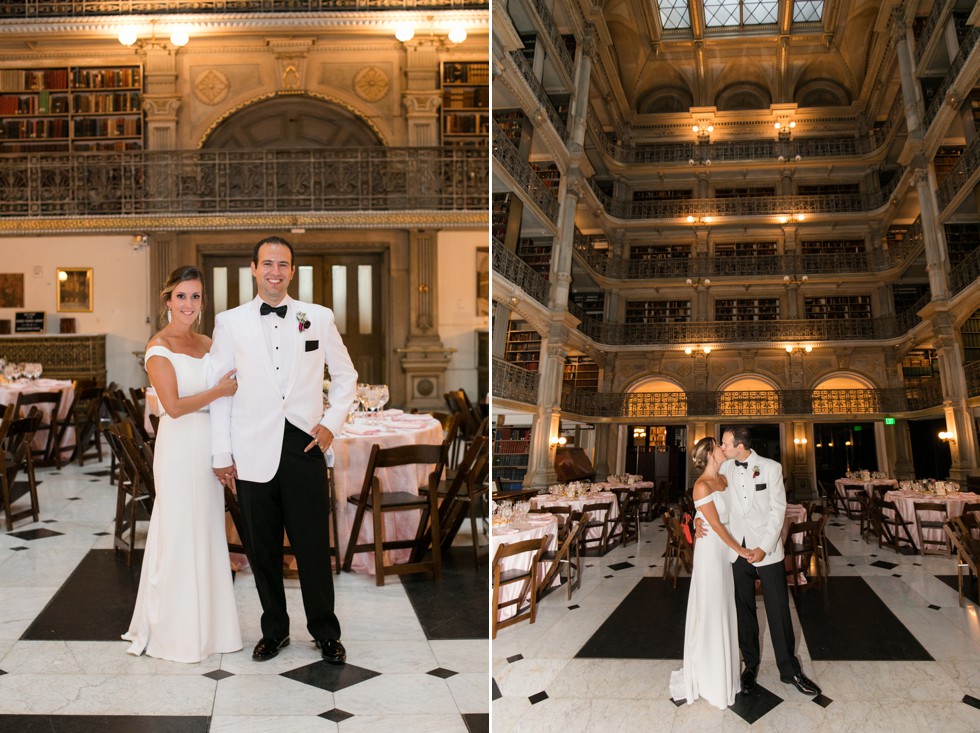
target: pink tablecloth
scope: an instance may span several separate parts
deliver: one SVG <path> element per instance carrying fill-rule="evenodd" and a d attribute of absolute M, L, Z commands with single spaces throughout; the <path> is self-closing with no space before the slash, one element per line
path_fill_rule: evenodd
<path fill-rule="evenodd" d="M 0 404 L 13 404 L 20 394 L 52 393 L 61 392 L 61 400 L 57 417 L 60 422 L 67 417 L 74 395 L 73 383 L 69 380 L 41 379 L 30 381 L 22 381 L 0 385 Z M 34 450 L 43 450 L 47 439 L 47 430 L 36 433 L 33 443 Z M 61 444 L 65 446 L 74 444 L 74 429 L 70 427 L 66 432 Z M 42 411 L 44 422 L 49 422 L 51 415 L 50 405 L 41 404 L 36 406 Z"/>
<path fill-rule="evenodd" d="M 980 502 L 980 496 L 972 493 L 958 492 L 953 494 L 941 495 L 905 490 L 889 491 L 885 496 L 885 500 L 894 502 L 903 519 L 909 523 L 913 541 L 916 547 L 921 550 L 918 534 L 916 530 L 915 503 L 940 503 L 946 506 L 948 517 L 963 515 L 964 506 L 968 503 Z M 945 540 L 945 535 L 941 529 L 924 528 L 924 535 L 927 540 Z M 923 519 L 930 521 L 936 521 L 942 518 L 942 513 L 932 511 L 923 513 Z"/>
<path fill-rule="evenodd" d="M 837 479 L 834 484 L 846 493 L 851 493 L 861 489 L 867 494 L 869 498 L 873 498 L 873 487 L 880 486 L 894 488 L 898 488 L 898 481 L 894 479 L 874 479 L 866 481 L 855 479 Z"/>
<path fill-rule="evenodd" d="M 558 518 L 545 514 L 530 515 L 525 522 L 491 527 L 490 549 L 490 557 L 494 558 L 499 546 L 549 536 L 545 551 L 556 550 Z M 531 552 L 502 559 L 502 571 L 526 569 L 531 561 Z M 499 600 L 501 602 L 512 600 L 519 594 L 521 584 L 516 582 L 501 587 Z M 516 606 L 508 606 L 500 610 L 499 620 L 507 619 L 516 613 Z M 538 580 L 542 580 L 547 571 L 548 563 L 539 563 Z"/>
<path fill-rule="evenodd" d="M 427 415 L 406 415 L 398 414 L 382 423 L 369 419 L 359 419 L 349 432 L 344 432 L 335 439 L 332 448 L 332 464 L 334 468 L 335 501 L 339 536 L 336 541 L 342 559 L 348 545 L 356 507 L 348 502 L 347 497 L 360 494 L 371 450 L 374 443 L 386 448 L 404 445 L 440 444 L 444 441 L 441 423 Z M 380 479 L 382 492 L 407 491 L 417 494 L 419 485 L 424 485 L 433 467 L 416 468 L 407 466 L 379 470 L 377 474 Z M 415 538 L 419 520 L 419 511 L 384 513 L 385 538 L 389 540 Z M 373 553 L 359 553 L 353 557 L 352 571 L 375 574 Z M 370 515 L 366 513 L 358 541 L 363 544 L 374 540 Z M 406 562 L 411 550 L 391 551 L 388 563 Z"/>
<path fill-rule="evenodd" d="M 650 489 L 655 488 L 655 483 L 648 481 L 640 481 L 629 484 L 617 482 L 599 482 L 592 484 L 595 487 L 603 489 L 619 489 L 624 488 L 633 490 Z"/>
<path fill-rule="evenodd" d="M 550 507 L 568 507 L 575 511 L 582 511 L 585 506 L 589 504 L 610 502 L 611 504 L 608 515 L 605 519 L 612 520 L 618 516 L 618 500 L 616 494 L 609 492 L 596 492 L 585 496 L 574 498 L 557 497 L 550 495 L 541 495 L 534 497 L 530 500 L 531 508 L 536 509 Z M 586 535 L 587 539 L 596 539 L 602 536 L 602 529 L 598 527 L 591 527 Z M 604 518 L 600 517 L 591 517 L 592 521 L 597 521 Z"/>

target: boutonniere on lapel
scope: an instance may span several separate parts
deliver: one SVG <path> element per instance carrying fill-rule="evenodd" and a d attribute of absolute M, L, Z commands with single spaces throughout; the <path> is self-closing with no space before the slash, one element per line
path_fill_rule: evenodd
<path fill-rule="evenodd" d="M 757 478 L 760 474 L 760 468 L 758 465 L 754 465 L 756 466 L 753 466 L 753 472 L 752 477 L 753 479 Z"/>
<path fill-rule="evenodd" d="M 301 334 L 305 330 L 310 328 L 311 324 L 304 312 L 297 312 L 296 317 L 299 324 L 298 330 Z"/>

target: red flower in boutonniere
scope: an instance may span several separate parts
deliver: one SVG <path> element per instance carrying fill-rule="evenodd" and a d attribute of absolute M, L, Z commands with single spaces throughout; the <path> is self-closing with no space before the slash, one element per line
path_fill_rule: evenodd
<path fill-rule="evenodd" d="M 752 477 L 753 479 L 757 478 L 760 474 L 760 469 L 758 465 L 754 466 L 753 467 L 753 472 Z"/>
<path fill-rule="evenodd" d="M 299 323 L 299 327 L 298 329 L 300 333 L 309 328 L 310 328 L 311 324 L 304 312 L 299 312 L 296 314 L 296 318 Z"/>

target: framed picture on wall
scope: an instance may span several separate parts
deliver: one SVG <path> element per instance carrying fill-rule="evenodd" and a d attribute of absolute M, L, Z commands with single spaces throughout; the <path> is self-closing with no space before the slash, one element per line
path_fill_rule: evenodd
<path fill-rule="evenodd" d="M 58 312 L 93 312 L 93 268 L 58 268 L 56 285 L 57 301 L 56 308 Z"/>
<path fill-rule="evenodd" d="M 9 273 L 7 274 L 0 274 L 0 308 L 22 308 L 25 306 L 24 297 L 24 273 Z"/>
<path fill-rule="evenodd" d="M 485 317 L 489 315 L 490 286 L 489 257 L 489 248 L 481 247 L 476 249 L 476 315 L 480 317 Z"/>

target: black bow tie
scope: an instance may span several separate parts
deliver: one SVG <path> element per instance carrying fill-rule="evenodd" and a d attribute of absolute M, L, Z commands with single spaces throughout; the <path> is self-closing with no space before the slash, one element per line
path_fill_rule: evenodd
<path fill-rule="evenodd" d="M 264 316 L 274 312 L 279 318 L 285 318 L 287 310 L 287 305 L 281 305 L 277 307 L 270 306 L 268 303 L 262 302 L 260 309 L 260 315 Z"/>
<path fill-rule="evenodd" d="M 738 467 L 746 468 L 748 467 L 748 463 L 735 460 L 735 465 Z"/>

